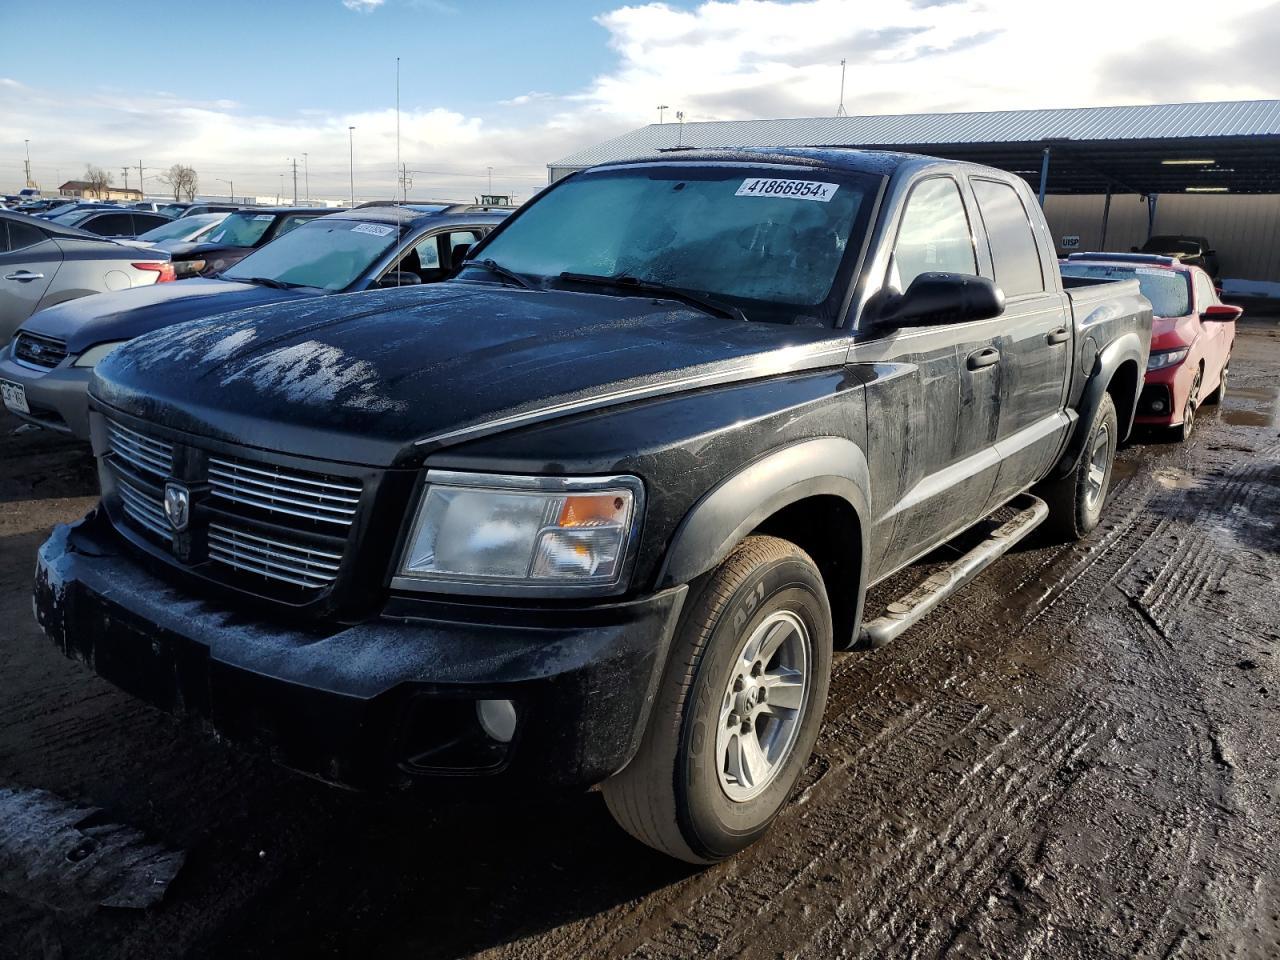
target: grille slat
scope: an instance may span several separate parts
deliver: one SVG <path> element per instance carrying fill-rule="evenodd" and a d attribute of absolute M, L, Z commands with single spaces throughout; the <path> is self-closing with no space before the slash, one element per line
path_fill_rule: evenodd
<path fill-rule="evenodd" d="M 209 461 L 209 479 L 212 495 L 232 502 L 294 517 L 349 527 L 357 511 L 361 487 L 318 475 L 280 468 L 269 470 L 247 465 L 240 461 L 211 457 Z"/>
<path fill-rule="evenodd" d="M 15 358 L 30 365 L 46 368 L 53 368 L 59 365 L 67 356 L 65 341 L 21 331 L 15 338 Z"/>
<path fill-rule="evenodd" d="M 111 420 L 107 420 L 108 444 L 113 454 L 137 468 L 161 477 L 166 477 L 172 472 L 173 456 L 173 448 L 171 444 L 146 437 Z"/>
<path fill-rule="evenodd" d="M 151 497 L 125 480 L 120 479 L 119 486 L 122 504 L 126 513 L 136 522 L 148 530 L 166 539 L 171 539 L 171 531 L 161 505 Z"/>
<path fill-rule="evenodd" d="M 209 558 L 236 568 L 304 587 L 323 587 L 335 580 L 340 565 L 341 555 L 275 540 L 221 524 L 211 524 L 209 528 Z"/>

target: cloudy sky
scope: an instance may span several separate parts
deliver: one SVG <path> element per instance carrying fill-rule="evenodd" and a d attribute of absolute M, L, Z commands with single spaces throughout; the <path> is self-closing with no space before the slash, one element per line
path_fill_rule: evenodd
<path fill-rule="evenodd" d="M 303 154 L 314 196 L 347 196 L 350 126 L 354 126 L 354 176 L 358 198 L 390 196 L 395 188 L 395 59 L 401 57 L 401 156 L 411 172 L 411 196 L 468 198 L 486 189 L 491 166 L 494 191 L 527 196 L 546 180 L 546 163 L 603 139 L 657 120 L 660 103 L 692 120 L 832 115 L 838 106 L 841 58 L 848 59 L 846 109 L 871 114 L 1280 97 L 1280 3 L 1275 0 L 1161 0 L 1079 0 L 1067 5 L 1014 0 L 733 0 L 629 4 L 576 0 L 225 0 L 214 7 L 196 5 L 189 23 L 178 5 L 148 16 L 81 0 L 53 0 L 36 17 L 16 3 L 0 4 L 0 191 L 21 186 L 26 139 L 39 185 L 52 188 L 97 163 L 135 187 L 141 159 L 149 193 L 165 189 L 154 177 L 176 161 L 196 167 L 203 192 L 248 194 L 292 197 L 291 158 L 299 159 L 299 192 L 304 191 Z"/>

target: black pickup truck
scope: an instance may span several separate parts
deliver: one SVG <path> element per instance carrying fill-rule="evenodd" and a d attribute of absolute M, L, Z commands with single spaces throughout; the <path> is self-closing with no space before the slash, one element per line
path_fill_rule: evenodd
<path fill-rule="evenodd" d="M 1039 523 L 1078 538 L 1099 522 L 1116 446 L 1129 430 L 1149 350 L 1151 311 L 1134 282 L 1062 285 L 1050 233 L 1026 183 L 997 169 L 920 157 L 828 148 L 676 153 L 589 169 L 557 183 L 482 240 L 458 278 L 436 285 L 263 306 L 163 330 L 119 347 L 98 366 L 91 387 L 91 430 L 104 496 L 82 522 L 57 528 L 40 552 L 35 586 L 37 619 L 56 645 L 114 683 L 168 710 L 204 717 L 220 735 L 265 749 L 284 765 L 341 785 L 390 789 L 465 785 L 515 797 L 537 788 L 600 786 L 614 818 L 641 841 L 695 864 L 723 859 L 760 837 L 784 803 L 812 749 L 824 709 L 833 650 L 884 643 Z M 1008 518 L 959 563 L 863 625 L 866 588 L 999 510 Z"/>

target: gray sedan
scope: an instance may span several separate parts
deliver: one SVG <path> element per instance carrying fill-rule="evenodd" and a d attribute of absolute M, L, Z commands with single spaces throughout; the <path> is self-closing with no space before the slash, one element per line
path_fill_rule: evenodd
<path fill-rule="evenodd" d="M 7 343 L 18 326 L 37 310 L 85 295 L 153 284 L 165 274 L 169 257 L 164 251 L 140 249 L 115 243 L 80 230 L 21 214 L 5 211 L 0 213 L 0 345 Z"/>

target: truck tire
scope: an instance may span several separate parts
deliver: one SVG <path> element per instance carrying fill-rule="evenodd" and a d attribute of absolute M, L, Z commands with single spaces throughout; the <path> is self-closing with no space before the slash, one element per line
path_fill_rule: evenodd
<path fill-rule="evenodd" d="M 1078 462 L 1069 475 L 1045 484 L 1037 491 L 1051 509 L 1045 524 L 1046 533 L 1060 541 L 1079 540 L 1089 534 L 1098 524 L 1106 497 L 1119 438 L 1117 413 L 1110 395 L 1105 393 L 1089 428 L 1089 434 Z"/>
<path fill-rule="evenodd" d="M 743 541 L 718 567 L 695 584 L 682 617 L 641 748 L 627 767 L 602 785 L 605 801 L 616 822 L 636 839 L 675 858 L 701 865 L 726 859 L 759 839 L 785 804 L 812 751 L 826 703 L 833 645 L 831 614 L 822 578 L 811 558 L 795 544 L 770 536 L 752 536 Z"/>

